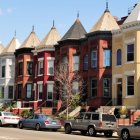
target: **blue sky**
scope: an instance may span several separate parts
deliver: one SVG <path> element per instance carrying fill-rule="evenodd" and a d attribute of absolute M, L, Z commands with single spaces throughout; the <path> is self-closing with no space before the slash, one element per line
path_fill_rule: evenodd
<path fill-rule="evenodd" d="M 62 37 L 74 22 L 76 19 L 77 15 L 77 11 L 79 11 L 80 15 L 80 19 L 87 32 L 89 32 L 89 31 L 102 14 L 104 12 L 105 8 L 106 0 L 0 0 L 0 41 L 6 46 L 13 37 L 16 29 L 17 35 L 17 37 L 19 40 L 21 44 L 27 36 L 28 36 L 32 29 L 32 25 L 36 26 L 35 27 L 35 31 L 41 41 L 44 37 L 49 31 L 52 26 L 53 20 L 54 18 L 55 22 L 55 25 Z M 138 0 L 108 0 L 109 4 L 109 9 L 112 15 L 115 16 L 119 17 L 126 16 L 128 12 L 128 8 L 132 7 L 136 3 L 140 1 Z"/>

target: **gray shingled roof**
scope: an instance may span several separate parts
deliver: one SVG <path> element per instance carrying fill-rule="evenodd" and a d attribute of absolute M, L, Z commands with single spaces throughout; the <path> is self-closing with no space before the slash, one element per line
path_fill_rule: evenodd
<path fill-rule="evenodd" d="M 71 39 L 79 39 L 87 33 L 85 29 L 81 23 L 78 17 L 74 23 L 66 33 L 61 40 L 62 42 L 62 40 Z"/>

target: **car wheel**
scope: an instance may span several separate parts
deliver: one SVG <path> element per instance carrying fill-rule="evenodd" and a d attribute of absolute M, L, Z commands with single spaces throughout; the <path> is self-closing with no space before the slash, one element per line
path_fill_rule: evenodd
<path fill-rule="evenodd" d="M 0 127 L 2 127 L 3 126 L 1 120 L 0 123 Z"/>
<path fill-rule="evenodd" d="M 35 128 L 38 132 L 40 129 L 40 125 L 41 124 L 37 123 Z"/>
<path fill-rule="evenodd" d="M 93 126 L 89 126 L 88 128 L 88 132 L 89 136 L 96 136 L 96 132 Z"/>
<path fill-rule="evenodd" d="M 65 127 L 65 132 L 66 134 L 70 134 L 72 130 L 71 131 L 71 126 L 68 124 L 66 124 Z"/>
<path fill-rule="evenodd" d="M 23 123 L 21 121 L 18 126 L 19 126 L 20 129 L 24 128 L 23 127 Z"/>
<path fill-rule="evenodd" d="M 87 133 L 87 131 L 85 130 L 81 130 L 81 135 L 86 135 Z"/>
<path fill-rule="evenodd" d="M 112 137 L 113 132 L 104 132 L 104 135 L 107 137 Z"/>
<path fill-rule="evenodd" d="M 122 140 L 129 140 L 130 139 L 130 135 L 128 130 L 122 130 L 121 136 Z"/>

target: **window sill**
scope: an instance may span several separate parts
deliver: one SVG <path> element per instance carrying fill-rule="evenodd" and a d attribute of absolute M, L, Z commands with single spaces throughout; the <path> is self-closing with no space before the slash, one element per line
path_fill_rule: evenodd
<path fill-rule="evenodd" d="M 49 76 L 54 76 L 54 74 L 46 74 Z"/>
<path fill-rule="evenodd" d="M 135 62 L 133 61 L 128 61 L 124 64 L 133 64 Z"/>
<path fill-rule="evenodd" d="M 122 67 L 122 65 L 117 65 L 114 67 L 118 68 Z"/>
<path fill-rule="evenodd" d="M 40 75 L 36 75 L 39 76 L 43 76 L 43 74 L 38 74 Z"/>
<path fill-rule="evenodd" d="M 36 101 L 40 102 L 43 100 L 41 99 L 39 99 Z"/>
<path fill-rule="evenodd" d="M 136 96 L 132 95 L 128 95 L 125 97 L 126 99 L 130 98 L 134 98 Z"/>

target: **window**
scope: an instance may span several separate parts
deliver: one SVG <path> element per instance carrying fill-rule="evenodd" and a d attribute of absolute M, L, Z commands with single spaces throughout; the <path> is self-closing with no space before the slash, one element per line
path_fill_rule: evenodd
<path fill-rule="evenodd" d="M 48 75 L 54 75 L 54 60 L 48 60 L 48 69 L 47 72 L 48 70 Z"/>
<path fill-rule="evenodd" d="M 23 74 L 23 62 L 19 62 L 18 65 L 18 74 L 19 76 Z"/>
<path fill-rule="evenodd" d="M 2 77 L 5 77 L 5 66 L 2 66 Z"/>
<path fill-rule="evenodd" d="M 90 113 L 86 113 L 84 119 L 85 120 L 90 120 L 91 116 L 91 114 Z"/>
<path fill-rule="evenodd" d="M 121 53 L 121 49 L 118 49 L 117 52 L 117 65 L 121 65 L 122 54 Z"/>
<path fill-rule="evenodd" d="M 103 93 L 104 97 L 109 97 L 110 95 L 110 86 L 111 82 L 110 84 L 110 78 L 104 78 L 103 81 Z"/>
<path fill-rule="evenodd" d="M 32 84 L 31 83 L 27 83 L 26 86 L 26 98 L 31 98 L 32 90 Z"/>
<path fill-rule="evenodd" d="M 133 96 L 134 94 L 134 76 L 128 76 L 127 79 L 127 96 Z"/>
<path fill-rule="evenodd" d="M 97 79 L 92 79 L 91 82 L 91 95 L 92 97 L 96 97 L 97 95 Z"/>
<path fill-rule="evenodd" d="M 43 85 L 42 84 L 38 84 L 38 100 L 42 100 L 42 94 L 43 88 L 42 90 L 43 86 L 42 88 Z"/>
<path fill-rule="evenodd" d="M 3 99 L 4 97 L 4 86 L 1 86 L 0 89 L 0 98 Z"/>
<path fill-rule="evenodd" d="M 53 84 L 47 84 L 47 100 L 53 100 Z"/>
<path fill-rule="evenodd" d="M 85 55 L 84 58 L 84 65 L 83 63 L 84 68 L 82 69 L 87 70 L 88 70 L 88 55 Z"/>
<path fill-rule="evenodd" d="M 134 61 L 134 44 L 128 44 L 127 47 L 127 62 Z"/>
<path fill-rule="evenodd" d="M 68 64 L 68 60 L 67 56 L 63 56 L 62 59 L 62 63 L 64 64 Z"/>
<path fill-rule="evenodd" d="M 111 58 L 110 60 L 111 53 L 109 49 L 104 49 L 104 67 L 112 66 L 111 65 Z"/>
<path fill-rule="evenodd" d="M 95 50 L 91 52 L 91 66 L 92 68 L 96 68 L 97 66 L 97 50 L 96 52 Z"/>
<path fill-rule="evenodd" d="M 33 73 L 33 62 L 27 62 L 27 75 L 32 75 Z"/>
<path fill-rule="evenodd" d="M 43 74 L 43 61 L 39 61 L 38 64 L 38 73 L 39 75 Z"/>
<path fill-rule="evenodd" d="M 73 94 L 75 94 L 79 92 L 79 83 L 76 81 L 75 80 L 72 84 L 72 90 Z"/>
<path fill-rule="evenodd" d="M 21 97 L 22 93 L 22 84 L 18 84 L 18 93 L 17 98 L 20 99 L 21 99 L 22 95 Z"/>
<path fill-rule="evenodd" d="M 92 120 L 99 120 L 99 114 L 92 114 Z"/>
<path fill-rule="evenodd" d="M 74 55 L 73 58 L 73 71 L 79 70 L 79 56 L 78 55 Z"/>
<path fill-rule="evenodd" d="M 13 86 L 9 86 L 8 89 L 8 99 L 13 99 Z"/>

